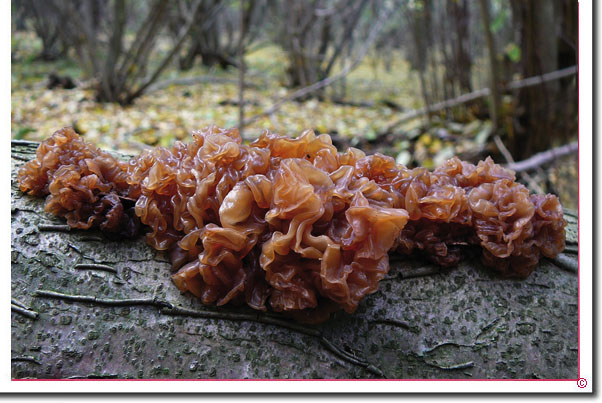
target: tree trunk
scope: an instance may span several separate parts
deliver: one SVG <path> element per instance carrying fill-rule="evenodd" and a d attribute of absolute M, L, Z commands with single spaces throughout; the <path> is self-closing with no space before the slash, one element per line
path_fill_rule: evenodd
<path fill-rule="evenodd" d="M 535 153 L 543 151 L 559 144 L 565 143 L 577 136 L 577 90 L 576 81 L 572 76 L 571 79 L 546 83 L 542 86 L 526 88 L 520 91 L 518 110 L 522 111 L 516 121 L 516 136 L 509 139 L 509 147 L 515 158 L 524 159 Z M 539 0 L 511 0 L 513 18 L 520 27 L 521 47 L 521 68 L 523 76 L 528 77 L 548 73 L 571 63 L 576 64 L 576 49 L 563 46 L 574 42 L 570 39 L 577 35 L 576 22 L 576 15 L 573 10 L 576 5 Z"/>
<path fill-rule="evenodd" d="M 484 0 L 480 0 L 479 3 L 481 11 L 484 32 L 488 51 L 489 61 L 490 86 L 491 92 L 489 109 L 494 131 L 497 132 L 500 128 L 500 123 L 501 101 L 499 87 L 500 80 L 497 58 L 496 46 L 493 34 L 491 30 L 491 21 L 488 1 Z"/>
<path fill-rule="evenodd" d="M 451 270 L 441 270 L 422 261 L 392 257 L 392 268 L 376 293 L 366 298 L 354 314 L 337 313 L 326 323 L 315 326 L 301 325 L 273 313 L 264 313 L 241 307 L 204 307 L 196 298 L 181 294 L 170 280 L 170 266 L 165 255 L 150 248 L 143 241 L 111 241 L 94 231 L 57 232 L 64 227 L 43 227 L 44 223 L 65 224 L 43 212 L 43 200 L 21 194 L 16 183 L 16 169 L 33 156 L 36 144 L 14 141 L 12 148 L 11 256 L 12 314 L 12 378 L 462 378 L 577 378 L 577 275 L 563 264 L 545 260 L 526 281 L 501 280 L 472 259 Z M 576 249 L 576 216 L 570 214 L 567 234 L 569 248 Z M 577 257 L 569 251 L 556 261 L 573 266 Z"/>
<path fill-rule="evenodd" d="M 455 36 L 453 41 L 452 39 L 455 75 L 461 93 L 470 92 L 472 91 L 471 77 L 472 61 L 470 47 L 470 39 L 469 32 L 470 16 L 468 4 L 467 0 L 458 0 L 456 1 L 448 1 L 447 4 L 450 9 L 449 13 L 455 29 Z"/>

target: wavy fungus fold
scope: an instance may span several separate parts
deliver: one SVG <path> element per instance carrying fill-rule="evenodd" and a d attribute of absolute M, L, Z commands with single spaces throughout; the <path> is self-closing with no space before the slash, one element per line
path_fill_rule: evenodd
<path fill-rule="evenodd" d="M 172 279 L 180 290 L 194 294 L 207 304 L 245 303 L 255 309 L 289 312 L 301 321 L 321 321 L 338 308 L 352 313 L 365 296 L 375 291 L 389 269 L 389 253 L 420 254 L 443 266 L 458 264 L 467 248 L 480 247 L 483 262 L 508 277 L 527 277 L 542 256 L 554 257 L 565 247 L 563 209 L 554 195 L 531 195 L 523 185 L 516 183 L 514 173 L 494 164 L 490 158 L 475 165 L 453 158 L 432 172 L 423 168 L 409 169 L 380 154 L 367 156 L 355 148 L 339 154 L 328 135 L 316 136 L 311 130 L 294 139 L 266 132 L 250 145 L 244 145 L 236 129 L 227 130 L 212 126 L 193 133 L 193 143 L 177 143 L 170 149 L 158 147 L 124 162 L 84 142 L 70 127 L 60 130 L 39 146 L 35 159 L 22 166 L 18 175 L 21 190 L 37 196 L 47 195 L 46 211 L 66 218 L 70 226 L 84 229 L 95 227 L 118 236 L 134 236 L 144 223 L 148 243 L 156 249 L 169 251 L 174 273 Z"/>

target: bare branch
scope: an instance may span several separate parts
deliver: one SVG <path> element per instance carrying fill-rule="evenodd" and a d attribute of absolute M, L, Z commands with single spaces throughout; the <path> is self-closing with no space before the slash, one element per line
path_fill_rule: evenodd
<path fill-rule="evenodd" d="M 34 320 L 38 318 L 38 313 L 32 310 L 16 305 L 11 303 L 11 311 L 15 312 L 19 314 Z"/>
<path fill-rule="evenodd" d="M 160 308 L 174 308 L 171 303 L 154 298 L 123 299 L 105 299 L 94 296 L 66 294 L 48 290 L 37 290 L 34 294 L 38 297 L 42 297 L 66 300 L 76 302 L 84 302 L 112 306 L 132 306 L 139 305 L 154 306 Z"/>
<path fill-rule="evenodd" d="M 117 274 L 118 273 L 117 269 L 114 268 L 110 266 L 102 264 L 97 264 L 93 263 L 95 264 L 77 264 L 73 267 L 77 270 L 98 270 L 105 271 Z"/>
<path fill-rule="evenodd" d="M 506 147 L 501 139 L 498 135 L 494 135 L 494 141 L 497 147 L 502 154 L 506 160 L 508 164 L 513 164 L 514 160 L 510 152 Z M 532 189 L 538 193 L 543 194 L 545 193 L 541 187 L 537 183 L 528 173 L 524 172 L 519 172 L 521 178 L 527 182 Z"/>
<path fill-rule="evenodd" d="M 455 98 L 447 100 L 422 108 L 406 112 L 402 117 L 385 128 L 380 134 L 388 133 L 400 125 L 410 120 L 431 112 L 436 112 L 464 104 L 483 97 L 489 96 L 491 92 L 489 88 L 484 88 L 473 92 L 465 94 Z M 512 82 L 505 87 L 506 90 L 511 90 L 523 88 L 541 84 L 550 81 L 556 80 L 573 75 L 577 73 L 577 65 L 564 69 L 538 76 Z"/>
<path fill-rule="evenodd" d="M 278 100 L 272 107 L 261 113 L 245 120 L 241 122 L 241 126 L 246 126 L 260 119 L 273 113 L 282 107 L 285 103 L 305 96 L 313 92 L 326 87 L 339 80 L 345 77 L 358 66 L 364 57 L 391 14 L 391 9 L 383 11 L 374 25 L 364 45 L 358 53 L 352 63 L 344 67 L 341 72 L 318 82 L 300 89 Z"/>
<path fill-rule="evenodd" d="M 70 232 L 72 228 L 69 225 L 65 224 L 39 224 L 38 226 L 38 230 L 41 231 L 53 231 L 66 232 Z"/>
<path fill-rule="evenodd" d="M 507 165 L 508 168 L 516 172 L 522 172 L 537 168 L 554 160 L 568 155 L 578 151 L 578 142 L 576 141 L 547 151 L 545 151 L 534 155 L 528 159 Z"/>
<path fill-rule="evenodd" d="M 162 13 L 166 3 L 164 0 L 160 0 L 152 6 L 146 18 L 142 23 L 140 29 L 136 32 L 136 36 L 129 48 L 126 55 L 123 60 L 119 69 L 116 69 L 119 79 L 123 82 L 134 65 L 138 63 L 139 58 L 146 43 L 154 39 L 150 33 L 151 28 L 158 26 L 159 18 Z"/>
<path fill-rule="evenodd" d="M 195 5 L 190 19 L 185 27 L 181 30 L 177 40 L 168 54 L 163 60 L 152 75 L 141 84 L 138 89 L 132 92 L 128 97 L 130 101 L 141 95 L 158 77 L 179 50 L 190 32 L 194 26 L 196 18 L 201 9 L 202 1 L 198 0 Z M 216 13 L 223 5 L 219 3 L 212 9 L 212 13 Z M 210 17 L 209 21 L 211 21 Z"/>

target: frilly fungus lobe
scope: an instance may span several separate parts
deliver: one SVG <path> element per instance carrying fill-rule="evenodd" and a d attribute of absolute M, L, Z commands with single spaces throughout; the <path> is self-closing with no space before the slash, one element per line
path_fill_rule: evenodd
<path fill-rule="evenodd" d="M 133 236 L 138 230 L 138 221 L 151 228 L 146 237 L 152 248 L 169 251 L 174 271 L 173 280 L 180 290 L 191 292 L 207 304 L 245 302 L 254 309 L 284 311 L 307 317 L 340 308 L 352 313 L 363 297 L 377 290 L 378 283 L 389 271 L 388 251 L 408 254 L 421 251 L 429 258 L 445 267 L 459 263 L 465 245 L 480 245 L 484 263 L 507 276 L 524 277 L 531 273 L 541 256 L 554 257 L 565 247 L 563 209 L 554 195 L 531 195 L 523 185 L 516 183 L 514 173 L 494 164 L 490 158 L 475 165 L 453 158 L 432 172 L 422 168 L 408 169 L 381 153 L 368 156 L 354 148 L 339 154 L 328 136 L 307 131 L 295 140 L 266 132 L 250 145 L 243 145 L 237 129 L 224 130 L 214 126 L 193 133 L 192 144 L 176 143 L 171 149 L 155 148 L 124 163 L 84 142 L 71 128 L 62 129 L 40 145 L 36 158 L 19 170 L 20 190 L 39 196 L 47 194 L 46 211 L 66 218 L 73 228 L 96 227 L 123 236 Z"/>

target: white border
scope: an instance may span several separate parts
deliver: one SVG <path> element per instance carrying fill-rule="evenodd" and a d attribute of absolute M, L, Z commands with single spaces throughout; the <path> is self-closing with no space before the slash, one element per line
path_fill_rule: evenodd
<path fill-rule="evenodd" d="M 580 199 L 580 226 L 580 375 L 589 382 L 585 389 L 578 388 L 575 381 L 354 381 L 173 381 L 10 381 L 10 313 L 7 302 L 10 291 L 10 224 L 9 212 L 10 192 L 6 192 L 2 200 L 4 213 L 0 226 L 4 240 L 3 260 L 4 264 L 2 285 L 6 304 L 0 314 L 0 392 L 143 392 L 147 393 L 174 392 L 312 392 L 376 393 L 387 392 L 435 392 L 439 393 L 462 392 L 592 392 L 592 271 L 593 267 L 592 252 L 593 217 L 592 212 L 592 152 L 593 124 L 592 119 L 593 101 L 593 42 L 593 11 L 592 0 L 579 2 L 579 38 L 580 58 L 579 63 L 580 139 L 580 175 L 579 179 Z M 7 146 L 10 135 L 10 81 L 6 80 L 10 64 L 2 64 L 4 80 L 0 81 L 3 96 L 2 109 L 6 130 L 4 136 Z M 10 52 L 10 1 L 1 1 L 0 11 L 5 21 L 0 49 L 7 59 Z M 2 178 L 2 189 L 9 189 L 10 158 L 8 145 L 4 152 L 6 153 L 4 174 Z M 598 105 L 598 116 L 602 116 L 602 108 Z"/>

